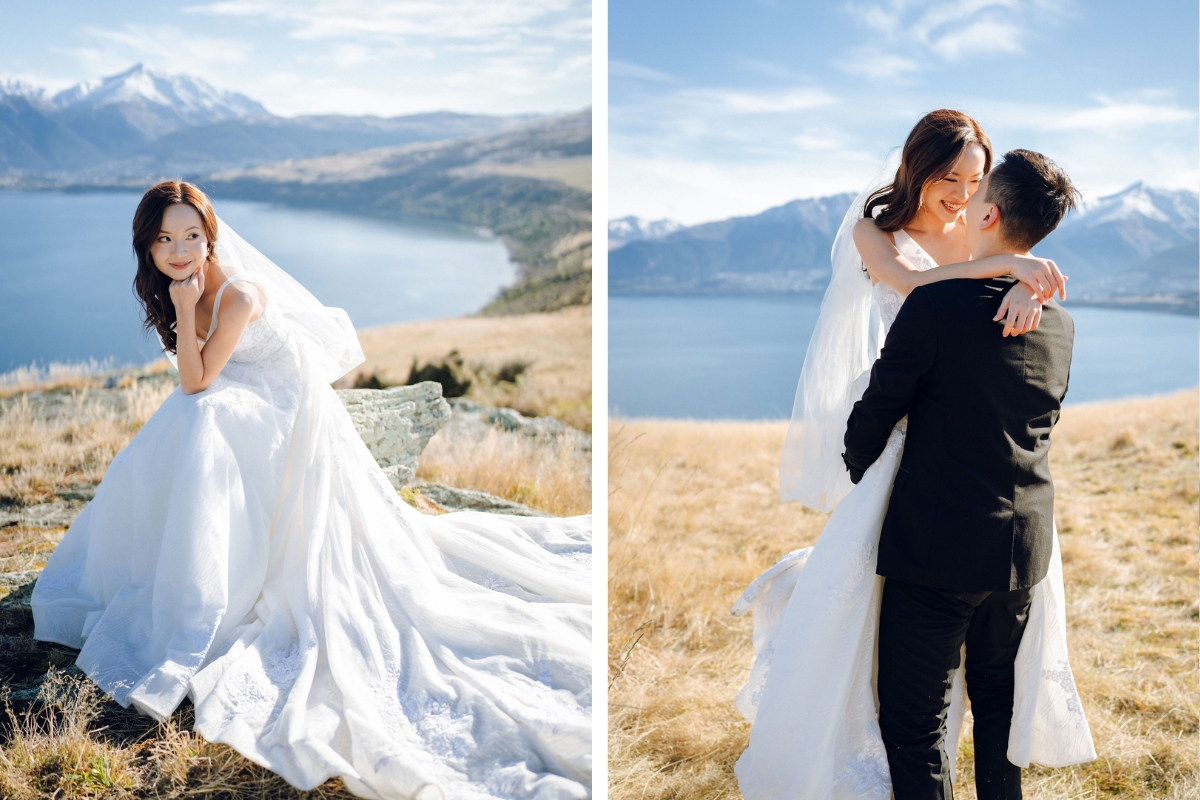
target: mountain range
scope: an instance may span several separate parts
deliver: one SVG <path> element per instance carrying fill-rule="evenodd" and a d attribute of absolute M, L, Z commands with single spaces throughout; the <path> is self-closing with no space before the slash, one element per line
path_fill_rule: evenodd
<path fill-rule="evenodd" d="M 137 64 L 122 73 L 79 84 L 54 94 L 22 82 L 0 80 L 0 180 L 9 184 L 50 181 L 63 183 L 92 182 L 173 174 L 200 174 L 275 160 L 310 157 L 372 148 L 466 137 L 495 132 L 523 125 L 530 117 L 502 117 L 441 112 L 394 117 L 321 115 L 286 118 L 272 115 L 257 101 L 238 93 L 218 90 L 197 77 L 159 74 Z"/>
<path fill-rule="evenodd" d="M 536 119 L 506 131 L 466 138 L 271 163 L 212 174 L 200 182 L 212 197 L 273 202 L 298 207 L 322 208 L 387 218 L 420 217 L 445 219 L 489 229 L 505 239 L 513 259 L 520 263 L 520 279 L 482 311 L 486 314 L 508 314 L 550 310 L 591 301 L 591 112 Z"/>
<path fill-rule="evenodd" d="M 439 112 L 395 117 L 322 115 L 285 118 L 272 115 L 259 102 L 236 92 L 221 91 L 194 76 L 158 74 L 139 64 L 123 72 L 53 94 L 24 83 L 0 80 L 0 187 L 140 190 L 159 179 L 182 178 L 198 183 L 215 199 L 245 199 L 388 218 L 429 217 L 486 228 L 503 238 L 519 267 L 519 280 L 500 294 L 481 314 L 533 313 L 591 301 L 591 114 L 492 116 Z"/>
<path fill-rule="evenodd" d="M 829 261 L 834 235 L 854 195 L 842 194 L 822 198 L 797 200 L 756 215 L 672 229 L 669 219 L 647 223 L 630 217 L 610 222 L 610 237 L 620 242 L 609 254 L 610 291 L 615 295 L 822 292 L 830 277 Z M 1197 313 L 1200 296 L 1200 196 L 1195 191 L 1158 189 L 1138 182 L 1117 193 L 1083 205 L 1033 250 L 1036 255 L 1054 259 L 1069 279 L 1069 302 L 1146 307 Z"/>

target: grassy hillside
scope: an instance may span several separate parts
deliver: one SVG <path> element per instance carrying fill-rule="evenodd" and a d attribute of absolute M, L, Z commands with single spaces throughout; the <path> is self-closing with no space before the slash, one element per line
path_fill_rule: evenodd
<path fill-rule="evenodd" d="M 788 551 L 814 543 L 827 516 L 778 499 L 777 465 L 787 423 L 624 421 L 610 422 L 610 797 L 685 800 L 739 796 L 732 768 L 746 745 L 749 728 L 732 704 L 752 660 L 751 621 L 731 616 L 728 610 L 747 584 Z M 1200 796 L 1200 695 L 1197 690 L 1198 536 L 1197 392 L 1193 390 L 1163 397 L 1068 407 L 1054 433 L 1051 455 L 1057 490 L 1056 512 L 1066 580 L 1068 635 L 1073 670 L 1100 758 L 1091 764 L 1062 769 L 1035 768 L 1025 771 L 1025 797 L 1040 800 L 1072 798 L 1191 798 Z M 956 798 L 975 798 L 969 735 L 960 751 Z"/>
<path fill-rule="evenodd" d="M 199 182 L 213 197 L 264 201 L 297 207 L 329 209 L 386 218 L 420 217 L 446 220 L 489 229 L 504 239 L 520 268 L 518 282 L 504 291 L 481 312 L 487 315 L 520 314 L 591 303 L 591 113 L 587 112 L 534 121 L 520 128 L 477 137 L 278 162 L 206 176 Z"/>
<path fill-rule="evenodd" d="M 74 668 L 75 650 L 30 639 L 28 630 L 12 630 L 0 612 L 0 798 L 90 797 L 101 798 L 158 797 L 249 798 L 260 800 L 350 798 L 339 780 L 331 780 L 310 793 L 297 792 L 274 774 L 246 760 L 228 746 L 208 743 L 192 731 L 192 709 L 187 701 L 163 726 L 115 704 Z M 0 388 L 0 507 L 36 505 L 100 480 L 109 464 L 176 386 L 164 360 L 159 374 L 141 381 L 127 375 L 111 389 L 103 390 L 104 379 L 84 370 L 27 371 L 20 380 Z M 507 317 L 440 320 L 362 330 L 359 335 L 368 359 L 362 370 L 403 382 L 414 358 L 424 364 L 458 349 L 477 384 L 466 396 L 479 402 L 553 413 L 578 426 L 590 426 L 591 308 L 571 307 L 552 313 Z M 554 443 L 492 429 L 484 438 L 447 436 L 449 428 L 436 434 L 420 457 L 418 476 L 449 485 L 481 489 L 556 515 L 586 514 L 591 508 L 590 458 L 565 440 Z M 66 531 L 19 524 L 0 527 L 0 574 L 41 568 Z M 41 692 L 46 702 L 32 709 L 27 702 L 30 682 L 51 670 Z M 24 698 L 7 705 L 5 699 L 13 688 L 26 690 Z M 515 381 L 491 380 L 507 366 Z M 420 499 L 403 490 L 400 495 L 422 509 Z M 0 579 L 0 598 L 8 593 L 8 585 Z"/>
<path fill-rule="evenodd" d="M 591 430 L 591 341 L 592 323 L 590 307 L 571 307 L 552 312 L 503 317 L 475 317 L 415 322 L 369 328 L 357 332 L 367 360 L 338 385 L 347 387 L 373 374 L 384 385 L 404 384 L 415 361 L 419 365 L 445 362 L 451 352 L 457 352 L 463 364 L 454 371 L 471 384 L 465 398 L 485 405 L 510 407 L 531 416 L 553 416 L 574 427 L 587 431 Z"/>

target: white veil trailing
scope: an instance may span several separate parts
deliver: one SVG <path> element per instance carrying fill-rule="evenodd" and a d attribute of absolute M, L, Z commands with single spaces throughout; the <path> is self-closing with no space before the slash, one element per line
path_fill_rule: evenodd
<path fill-rule="evenodd" d="M 792 415 L 779 468 L 781 502 L 795 499 L 805 505 L 828 513 L 853 486 L 841 457 L 846 424 L 853 406 L 866 389 L 870 368 L 881 351 L 885 330 L 872 294 L 872 285 L 854 243 L 851 229 L 863 215 L 863 208 L 870 195 L 893 181 L 900 159 L 900 148 L 894 149 L 873 181 L 856 197 L 844 217 L 833 244 L 831 280 L 821 305 L 819 317 L 808 347 L 796 393 Z"/>
<path fill-rule="evenodd" d="M 343 309 L 325 306 L 290 275 L 241 237 L 223 220 L 218 217 L 217 258 L 230 274 L 246 272 L 266 288 L 269 301 L 290 322 L 299 342 L 305 349 L 311 361 L 326 382 L 332 383 L 363 362 L 365 358 L 352 323 Z M 172 364 L 177 367 L 177 358 L 172 354 L 167 354 Z"/>
<path fill-rule="evenodd" d="M 240 236 L 218 217 L 217 255 L 222 264 L 228 264 L 236 272 L 247 271 L 266 286 L 270 302 L 277 303 L 277 310 L 292 323 L 298 339 L 306 345 L 311 357 L 327 382 L 333 382 L 363 362 L 365 358 L 354 328 L 344 309 L 325 306 L 298 282 Z"/>

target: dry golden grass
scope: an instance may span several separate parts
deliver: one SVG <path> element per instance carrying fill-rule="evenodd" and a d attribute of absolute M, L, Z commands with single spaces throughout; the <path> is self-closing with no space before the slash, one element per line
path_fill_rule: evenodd
<path fill-rule="evenodd" d="M 293 798 L 311 800 L 346 800 L 352 797 L 339 780 L 331 780 L 311 792 L 299 792 L 279 776 L 247 760 L 226 745 L 211 744 L 183 727 L 192 725 L 191 707 L 187 706 L 163 724 L 138 724 L 145 721 L 101 695 L 90 680 L 51 669 L 40 690 L 41 705 L 18 713 L 7 705 L 0 740 L 0 796 L 10 800 L 39 800 L 43 798 L 216 798 L 266 800 Z"/>
<path fill-rule="evenodd" d="M 732 705 L 752 659 L 749 618 L 732 618 L 728 609 L 749 582 L 788 551 L 814 543 L 826 516 L 778 499 L 777 464 L 787 423 L 616 421 L 610 422 L 610 797 L 687 799 L 739 797 L 732 768 L 746 744 L 749 728 Z M 1025 796 L 1034 800 L 1070 798 L 1191 798 L 1200 796 L 1198 672 L 1197 459 L 1198 396 L 1195 390 L 1163 397 L 1067 408 L 1054 434 L 1052 465 L 1058 491 L 1057 514 L 1065 572 L 1072 667 L 1101 758 L 1074 768 L 1025 770 Z M 969 736 L 960 751 L 956 798 L 975 798 Z"/>
<path fill-rule="evenodd" d="M 361 329 L 358 336 L 367 360 L 339 384 L 348 387 L 360 376 L 375 374 L 388 384 L 403 384 L 415 358 L 423 365 L 431 361 L 439 361 L 455 349 L 461 354 L 469 370 L 477 376 L 496 375 L 504 365 L 518 362 L 530 365 L 514 382 L 475 379 L 466 397 L 480 404 L 511 407 L 530 416 L 553 416 L 581 430 L 591 430 L 591 306 L 575 306 L 553 312 L 500 317 L 471 317 L 417 322 Z"/>
<path fill-rule="evenodd" d="M 537 439 L 519 434 L 492 429 L 481 439 L 445 428 L 433 437 L 419 460 L 418 477 L 460 488 L 478 489 L 561 517 L 589 513 L 591 506 L 590 453 L 579 451 L 569 439 Z"/>
<path fill-rule="evenodd" d="M 0 798 L 155 797 L 344 799 L 351 796 L 337 779 L 304 794 L 224 745 L 213 745 L 191 731 L 191 712 L 186 703 L 165 725 L 155 725 L 98 694 L 90 680 L 53 674 L 47 685 L 49 703 L 19 714 L 0 711 Z M 21 371 L 0 389 L 0 503 L 32 504 L 46 501 L 75 483 L 98 483 L 115 454 L 126 445 L 175 386 L 167 382 L 124 380 L 117 391 L 95 391 L 99 379 L 88 370 Z M 483 369 L 496 369 L 516 359 L 533 363 L 512 386 L 484 387 L 495 394 L 472 398 L 535 413 L 551 413 L 576 426 L 590 428 L 590 309 L 577 308 L 551 314 L 405 325 L 398 347 L 389 347 L 387 328 L 363 332 L 365 350 L 379 357 L 373 366 L 396 364 L 402 380 L 414 355 L 427 362 L 457 347 Z M 590 463 L 569 446 L 498 432 L 470 443 L 438 434 L 421 460 L 421 475 L 454 485 L 482 489 L 557 514 L 585 513 L 590 505 Z M 22 635 L 0 635 L 0 695 L 12 686 L 9 675 L 26 679 L 75 660 L 74 651 L 33 641 Z M 65 532 L 14 525 L 0 529 L 0 573 L 41 568 Z M 406 497 L 423 510 L 419 495 Z M 37 402 L 31 402 L 31 390 L 41 392 Z"/>
<path fill-rule="evenodd" d="M 127 444 L 173 389 L 173 384 L 162 382 L 143 382 L 121 389 L 116 397 L 98 394 L 85 385 L 82 389 L 57 388 L 53 390 L 61 404 L 59 412 L 50 418 L 40 414 L 38 405 L 31 402 L 28 395 L 11 398 L 0 408 L 0 501 L 26 505 L 47 501 L 57 491 L 75 482 L 98 483 L 113 456 Z"/>
<path fill-rule="evenodd" d="M 506 175 L 560 181 L 570 186 L 590 192 L 592 188 L 592 171 L 591 156 L 573 156 L 562 158 L 544 158 L 536 157 L 513 163 L 477 163 L 467 167 L 451 170 L 450 174 L 466 177 L 472 177 L 480 175 Z"/>

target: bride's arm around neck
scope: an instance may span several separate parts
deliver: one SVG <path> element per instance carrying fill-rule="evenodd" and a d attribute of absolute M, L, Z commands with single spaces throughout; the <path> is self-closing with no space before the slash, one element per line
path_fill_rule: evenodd
<path fill-rule="evenodd" d="M 1026 277 L 1021 269 L 1020 259 L 1036 262 L 1035 269 L 1040 272 L 1045 260 L 1030 256 L 1002 254 L 974 261 L 967 261 L 937 266 L 933 269 L 919 270 L 897 247 L 893 235 L 878 228 L 872 219 L 863 218 L 856 223 L 853 230 L 854 243 L 873 282 L 883 282 L 905 297 L 918 286 L 949 279 L 986 279 L 1012 275 L 1025 282 Z M 1040 288 L 1034 283 L 1033 288 Z"/>

